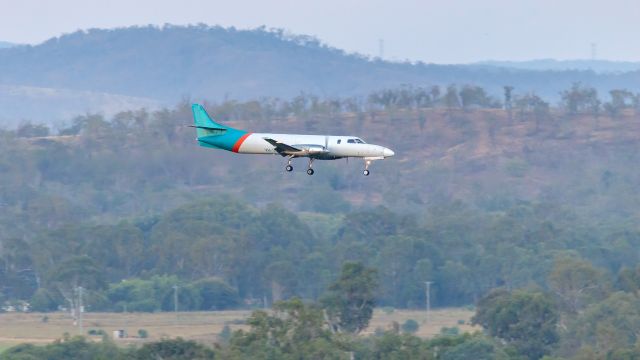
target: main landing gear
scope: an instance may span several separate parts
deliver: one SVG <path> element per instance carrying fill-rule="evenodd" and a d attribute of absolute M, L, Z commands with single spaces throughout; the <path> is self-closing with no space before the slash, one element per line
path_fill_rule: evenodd
<path fill-rule="evenodd" d="M 285 168 L 285 169 L 287 172 L 291 172 L 293 170 L 293 166 L 291 164 L 292 157 L 289 157 L 288 160 L 288 162 Z"/>
<path fill-rule="evenodd" d="M 313 158 L 309 158 L 309 163 L 307 173 L 308 175 L 312 175 L 314 174 L 314 170 L 312 168 L 313 160 L 314 160 Z"/>
<path fill-rule="evenodd" d="M 285 169 L 288 173 L 289 172 L 293 171 L 293 167 L 291 164 L 291 162 L 293 158 L 293 156 L 290 156 L 288 159 L 287 166 L 286 164 Z M 307 172 L 308 175 L 313 175 L 314 173 L 312 166 L 314 159 L 310 157 Z"/>
<path fill-rule="evenodd" d="M 370 170 L 368 169 L 371 164 L 372 160 L 365 160 L 365 168 L 363 171 L 363 175 L 365 176 L 369 176 L 370 174 Z M 307 172 L 308 175 L 312 176 L 315 172 L 312 166 L 314 159 L 310 157 Z M 289 157 L 288 160 L 287 164 L 284 169 L 288 172 L 292 172 L 293 171 L 293 167 L 291 164 L 293 157 Z"/>

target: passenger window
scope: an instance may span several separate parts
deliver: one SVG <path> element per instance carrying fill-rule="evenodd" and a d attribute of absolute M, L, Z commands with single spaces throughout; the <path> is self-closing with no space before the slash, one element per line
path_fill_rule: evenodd
<path fill-rule="evenodd" d="M 337 142 L 337 144 L 341 144 L 341 139 L 338 139 Z"/>
<path fill-rule="evenodd" d="M 348 143 L 356 143 L 354 139 L 350 139 L 349 138 Z"/>

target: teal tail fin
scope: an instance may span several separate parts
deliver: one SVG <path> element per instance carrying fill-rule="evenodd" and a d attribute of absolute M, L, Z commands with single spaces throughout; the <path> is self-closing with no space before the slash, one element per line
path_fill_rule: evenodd
<path fill-rule="evenodd" d="M 196 128 L 198 138 L 202 137 L 220 135 L 224 134 L 230 128 L 215 122 L 210 118 L 206 111 L 201 105 L 197 104 L 192 104 L 192 109 L 194 120 L 194 126 L 192 126 Z"/>

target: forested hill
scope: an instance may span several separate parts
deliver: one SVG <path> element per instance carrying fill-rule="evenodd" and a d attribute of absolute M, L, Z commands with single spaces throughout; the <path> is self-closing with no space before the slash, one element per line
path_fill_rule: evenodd
<path fill-rule="evenodd" d="M 640 72 L 604 75 L 588 71 L 567 71 L 545 72 L 472 66 L 396 63 L 373 60 L 330 47 L 309 36 L 291 36 L 281 31 L 253 30 L 238 30 L 231 28 L 202 26 L 133 27 L 110 30 L 95 29 L 77 32 L 52 39 L 35 46 L 23 46 L 0 50 L 0 84 L 42 87 L 101 92 L 162 100 L 171 104 L 185 96 L 215 100 L 223 98 L 245 99 L 266 96 L 290 98 L 304 92 L 326 97 L 364 95 L 376 90 L 405 84 L 422 85 L 474 84 L 482 86 L 495 96 L 501 93 L 503 85 L 512 85 L 522 92 L 533 91 L 550 100 L 556 100 L 559 91 L 579 81 L 604 92 L 614 88 L 627 88 L 633 91 L 640 91 Z"/>

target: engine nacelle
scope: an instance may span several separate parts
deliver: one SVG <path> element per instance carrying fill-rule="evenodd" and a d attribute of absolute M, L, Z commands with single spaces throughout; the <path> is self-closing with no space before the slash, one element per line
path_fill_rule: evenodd
<path fill-rule="evenodd" d="M 319 154 L 328 153 L 329 151 L 323 146 L 321 145 L 310 144 L 306 145 L 294 145 L 294 147 L 302 149 L 306 154 Z"/>

